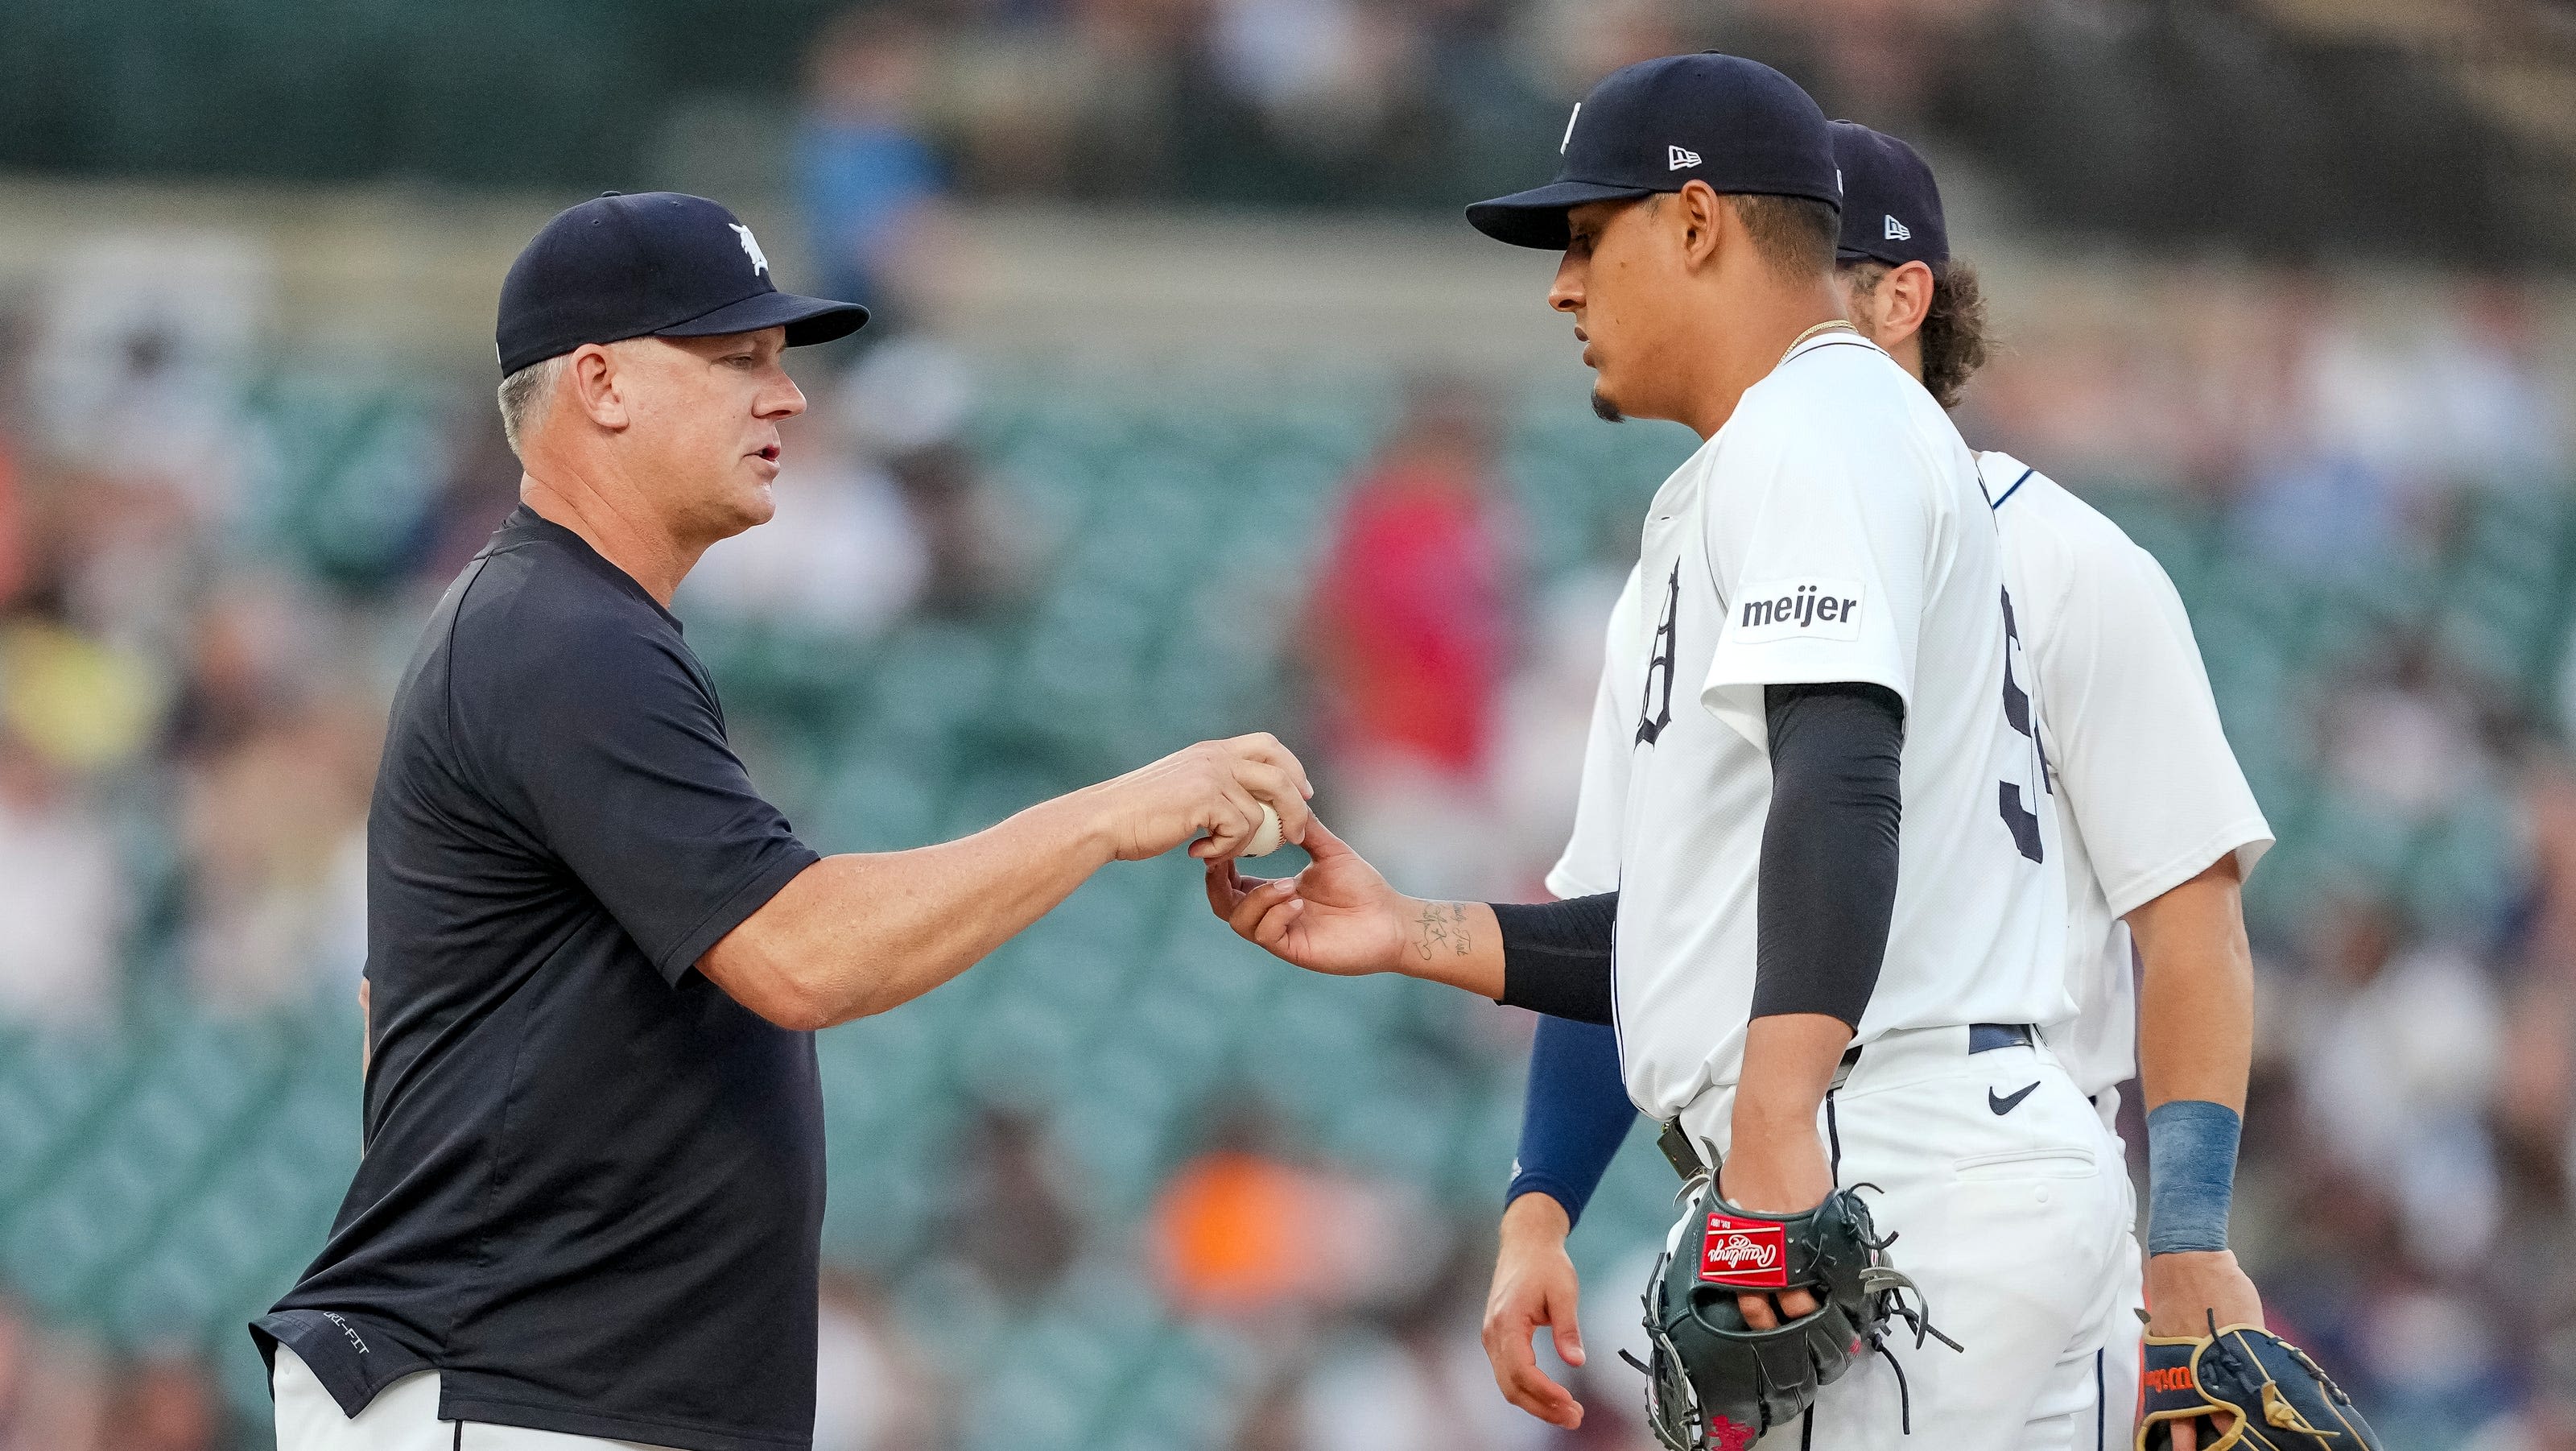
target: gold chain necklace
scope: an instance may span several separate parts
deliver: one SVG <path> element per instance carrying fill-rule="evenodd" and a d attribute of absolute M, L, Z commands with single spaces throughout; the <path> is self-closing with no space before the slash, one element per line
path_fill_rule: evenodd
<path fill-rule="evenodd" d="M 1836 331 L 1845 331 L 1857 334 L 1857 328 L 1847 320 L 1831 319 L 1812 326 L 1798 335 L 1784 352 L 1780 361 L 1784 363 L 1806 342 L 1823 334 Z"/>

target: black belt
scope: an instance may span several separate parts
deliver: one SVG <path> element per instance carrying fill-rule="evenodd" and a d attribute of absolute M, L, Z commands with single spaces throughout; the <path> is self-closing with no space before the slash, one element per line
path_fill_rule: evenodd
<path fill-rule="evenodd" d="M 1969 1053 L 1973 1055 L 2001 1048 L 2034 1046 L 2036 1041 L 2035 1031 L 2030 1025 L 1981 1023 L 1969 1025 Z"/>
<path fill-rule="evenodd" d="M 2016 1024 L 1979 1023 L 1968 1025 L 1969 1045 L 1968 1052 L 1972 1055 L 2003 1048 L 2033 1046 L 2036 1041 L 2035 1031 L 2030 1025 Z M 1840 1061 L 1842 1067 L 1848 1069 L 1858 1062 L 1862 1052 L 1862 1045 L 1855 1043 L 1845 1051 Z"/>
<path fill-rule="evenodd" d="M 2034 1027 L 2024 1024 L 1979 1023 L 1968 1025 L 1968 1053 L 1973 1055 L 2004 1048 L 2034 1046 L 2038 1040 Z M 1657 1145 L 1684 1179 L 1694 1178 L 1706 1168 L 1677 1115 L 1664 1122 Z M 1836 1079 L 1837 1085 L 1859 1061 L 1864 1045 L 1854 1044 L 1842 1055 Z"/>

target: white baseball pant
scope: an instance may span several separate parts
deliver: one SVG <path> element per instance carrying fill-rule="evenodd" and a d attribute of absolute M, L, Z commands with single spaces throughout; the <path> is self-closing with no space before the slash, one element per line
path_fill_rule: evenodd
<path fill-rule="evenodd" d="M 278 1346 L 272 1376 L 278 1451 L 669 1451 L 644 1444 L 487 1423 L 446 1422 L 439 1419 L 440 1379 L 434 1370 L 404 1376 L 387 1386 L 355 1417 L 347 1416 L 309 1368 L 290 1348 Z"/>

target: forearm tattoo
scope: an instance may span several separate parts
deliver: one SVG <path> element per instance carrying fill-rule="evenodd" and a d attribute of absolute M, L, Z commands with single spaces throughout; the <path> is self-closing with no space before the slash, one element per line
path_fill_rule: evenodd
<path fill-rule="evenodd" d="M 1459 902 L 1424 902 L 1412 925 L 1409 948 L 1421 960 L 1427 962 L 1443 956 L 1468 957 L 1473 951 L 1468 919 L 1468 904 Z"/>

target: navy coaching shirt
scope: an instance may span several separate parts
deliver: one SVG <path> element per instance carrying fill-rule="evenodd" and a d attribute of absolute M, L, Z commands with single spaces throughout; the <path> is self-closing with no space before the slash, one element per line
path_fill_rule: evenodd
<path fill-rule="evenodd" d="M 729 746 L 714 689 L 667 610 L 575 534 L 521 507 L 443 597 L 396 695 L 368 824 L 369 957 L 374 1045 L 365 1094 L 366 1150 L 325 1248 L 292 1291 L 251 1328 L 263 1347 L 290 1345 L 351 1415 L 402 1374 L 442 1371 L 441 1417 L 712 1451 L 808 1449 L 814 1412 L 817 1264 L 824 1190 L 820 1100 L 812 1036 L 770 1025 L 692 969 L 702 954 L 817 858 L 758 794 Z"/>

